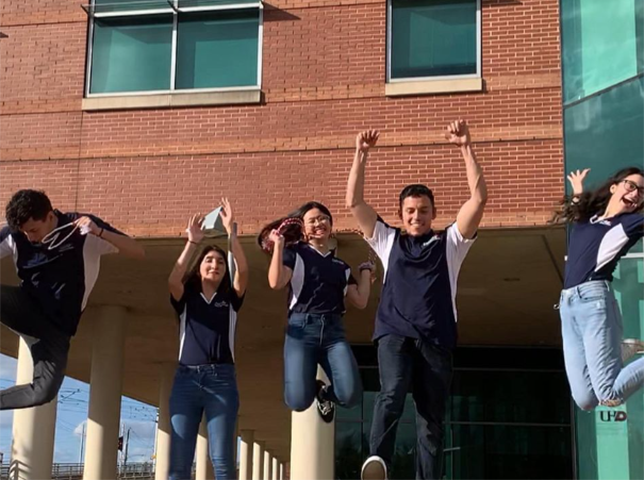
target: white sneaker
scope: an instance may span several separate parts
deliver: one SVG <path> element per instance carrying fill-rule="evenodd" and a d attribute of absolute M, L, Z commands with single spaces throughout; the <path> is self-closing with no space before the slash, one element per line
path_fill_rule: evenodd
<path fill-rule="evenodd" d="M 361 480 L 387 480 L 388 478 L 387 468 L 386 464 L 382 458 L 374 455 L 368 458 L 364 463 L 362 467 L 361 474 Z"/>
<path fill-rule="evenodd" d="M 621 353 L 623 364 L 635 355 L 644 352 L 644 344 L 641 340 L 633 339 L 624 339 L 621 344 Z"/>

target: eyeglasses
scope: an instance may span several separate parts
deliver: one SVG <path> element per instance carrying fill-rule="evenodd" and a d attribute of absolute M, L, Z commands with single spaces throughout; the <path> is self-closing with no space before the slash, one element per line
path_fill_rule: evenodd
<path fill-rule="evenodd" d="M 625 186 L 626 191 L 630 193 L 636 190 L 638 191 L 638 194 L 644 196 L 644 187 L 640 187 L 634 182 L 630 180 L 624 178 L 623 182 Z"/>
<path fill-rule="evenodd" d="M 320 223 L 329 223 L 330 219 L 330 217 L 326 215 L 320 215 L 320 216 L 312 218 L 307 219 L 306 222 L 307 225 L 314 225 Z"/>

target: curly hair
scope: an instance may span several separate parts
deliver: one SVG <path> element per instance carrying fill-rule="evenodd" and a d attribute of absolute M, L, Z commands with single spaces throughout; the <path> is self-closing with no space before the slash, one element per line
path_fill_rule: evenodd
<path fill-rule="evenodd" d="M 575 202 L 572 201 L 574 195 L 568 195 L 563 198 L 553 216 L 551 222 L 556 224 L 582 222 L 587 221 L 595 215 L 603 213 L 606 209 L 612 196 L 610 189 L 612 185 L 618 184 L 630 175 L 636 174 L 644 177 L 644 169 L 637 167 L 627 167 L 616 172 L 597 188 L 591 191 L 584 191 L 581 195 L 577 196 L 579 200 Z M 639 207 L 638 211 L 644 210 L 644 203 Z"/>
<path fill-rule="evenodd" d="M 53 210 L 50 200 L 44 192 L 30 189 L 23 189 L 15 193 L 6 205 L 5 216 L 10 229 L 17 232 L 25 223 L 31 219 L 39 221 L 45 219 L 48 213 Z"/>

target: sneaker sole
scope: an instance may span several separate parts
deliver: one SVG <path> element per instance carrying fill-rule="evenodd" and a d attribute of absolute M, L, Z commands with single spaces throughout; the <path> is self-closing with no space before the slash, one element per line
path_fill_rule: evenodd
<path fill-rule="evenodd" d="M 365 468 L 362 471 L 362 477 L 361 475 L 362 480 L 386 480 L 385 472 L 382 465 L 379 462 L 373 461 L 363 467 Z"/>

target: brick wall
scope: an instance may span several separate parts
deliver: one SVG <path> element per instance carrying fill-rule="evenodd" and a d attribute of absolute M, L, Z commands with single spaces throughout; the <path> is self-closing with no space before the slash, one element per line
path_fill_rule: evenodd
<path fill-rule="evenodd" d="M 444 143 L 441 132 L 447 121 L 464 117 L 470 122 L 478 156 L 488 180 L 490 199 L 483 224 L 488 227 L 544 225 L 563 188 L 558 0 L 482 0 L 482 38 L 484 92 L 395 98 L 385 98 L 386 0 L 349 1 L 345 0 L 275 1 L 266 6 L 264 22 L 262 89 L 265 101 L 261 105 L 94 112 L 81 112 L 84 79 L 87 19 L 78 2 L 67 0 L 5 0 L 0 3 L 0 54 L 0 204 L 19 188 L 44 188 L 59 209 L 94 212 L 119 227 L 140 236 L 179 236 L 190 212 L 212 210 L 222 195 L 230 197 L 236 208 L 242 233 L 254 233 L 261 224 L 312 198 L 325 202 L 336 215 L 338 229 L 352 227 L 343 204 L 345 184 L 352 158 L 355 133 L 364 128 L 381 129 L 380 143 L 371 156 L 366 197 L 385 218 L 394 219 L 398 192 L 407 183 L 425 182 L 436 191 L 439 225 L 451 221 L 468 195 L 464 169 L 458 150 Z"/>

